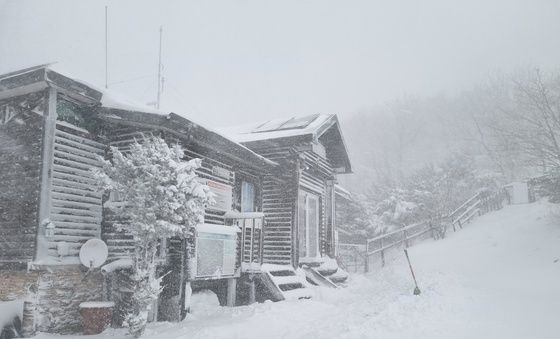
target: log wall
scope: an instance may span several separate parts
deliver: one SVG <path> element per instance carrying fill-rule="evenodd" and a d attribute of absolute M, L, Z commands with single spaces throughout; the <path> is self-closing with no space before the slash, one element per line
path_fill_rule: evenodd
<path fill-rule="evenodd" d="M 48 255 L 54 258 L 66 260 L 70 258 L 77 258 L 81 246 L 88 240 L 94 238 L 100 238 L 101 234 L 102 202 L 102 193 L 98 191 L 92 174 L 91 169 L 100 167 L 101 163 L 98 157 L 104 155 L 106 146 L 96 140 L 85 131 L 73 128 L 67 125 L 57 124 L 55 133 L 54 146 L 54 157 L 52 165 L 52 175 L 50 220 L 55 224 L 54 235 L 48 242 Z M 64 255 L 60 255 L 59 246 L 66 246 L 69 252 Z"/>
<path fill-rule="evenodd" d="M 262 147 L 251 147 L 256 153 L 281 164 L 282 176 L 275 175 L 266 177 L 263 182 L 263 210 L 265 217 L 264 250 L 264 263 L 283 264 L 298 263 L 297 243 L 300 230 L 296 219 L 298 195 L 299 190 L 310 192 L 318 196 L 320 203 L 320 221 L 319 234 L 320 240 L 319 245 L 321 255 L 331 254 L 330 244 L 332 240 L 329 234 L 332 230 L 332 218 L 329 218 L 328 206 L 334 206 L 328 202 L 327 194 L 332 194 L 328 188 L 328 182 L 334 179 L 334 170 L 329 160 L 311 151 L 296 151 L 303 148 L 307 145 L 276 145 L 269 143 Z"/>
<path fill-rule="evenodd" d="M 33 260 L 35 252 L 36 233 L 39 222 L 38 217 L 40 182 L 42 141 L 41 136 L 43 118 L 40 114 L 26 111 L 20 113 L 4 124 L 0 124 L 0 259 L 0 263 L 25 263 Z"/>
<path fill-rule="evenodd" d="M 132 143 L 145 137 L 155 135 L 163 137 L 171 145 L 178 143 L 182 145 L 185 152 L 185 160 L 190 160 L 196 158 L 202 159 L 201 167 L 196 172 L 200 178 L 211 180 L 223 184 L 230 185 L 233 190 L 232 204 L 231 208 L 235 209 L 239 203 L 238 199 L 240 183 L 240 180 L 250 180 L 256 184 L 258 193 L 261 191 L 258 186 L 260 183 L 260 179 L 258 175 L 252 171 L 248 170 L 242 170 L 230 162 L 224 161 L 224 156 L 211 151 L 203 149 L 167 133 L 154 129 L 129 126 L 123 126 L 121 127 L 113 127 L 106 133 L 109 137 L 109 145 L 117 148 L 122 152 L 128 151 Z M 116 231 L 112 225 L 115 221 L 115 217 L 110 210 L 105 208 L 103 211 L 102 234 L 109 247 L 110 257 L 114 259 L 126 257 L 132 252 L 133 246 L 131 237 L 121 232 Z M 210 207 L 205 210 L 205 223 L 224 225 L 225 223 L 224 217 L 225 211 L 217 210 Z M 214 173 L 213 168 L 215 166 L 222 168 L 230 172 L 228 177 L 219 176 Z M 258 194 L 256 204 L 260 210 L 260 194 Z M 236 173 L 241 173 L 238 179 Z"/>
<path fill-rule="evenodd" d="M 292 147 L 275 147 L 271 148 L 255 149 L 257 153 L 271 160 L 281 163 L 283 167 L 282 171 L 285 176 L 271 175 L 267 176 L 263 179 L 262 198 L 262 210 L 265 215 L 265 221 L 263 247 L 263 260 L 265 263 L 280 264 L 292 264 L 294 259 L 296 244 L 294 233 L 296 206 L 298 192 L 297 181 L 298 174 L 297 171 L 296 159 L 294 156 Z"/>

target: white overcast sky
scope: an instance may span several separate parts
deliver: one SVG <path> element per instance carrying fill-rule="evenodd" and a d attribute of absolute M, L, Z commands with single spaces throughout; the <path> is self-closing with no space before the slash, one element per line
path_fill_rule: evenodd
<path fill-rule="evenodd" d="M 317 113 L 350 114 L 402 95 L 424 96 L 457 91 L 483 81 L 492 73 L 530 66 L 555 69 L 560 63 L 560 1 L 476 0 L 436 0 L 382 1 L 230 0 L 218 1 L 76 0 L 54 1 L 0 0 L 0 74 L 36 64 L 57 61 L 57 68 L 67 71 L 72 76 L 100 86 L 104 86 L 104 7 L 109 6 L 109 77 L 110 89 L 143 103 L 155 100 L 159 25 L 164 28 L 163 47 L 164 75 L 166 79 L 162 107 L 213 127 L 279 117 Z"/>

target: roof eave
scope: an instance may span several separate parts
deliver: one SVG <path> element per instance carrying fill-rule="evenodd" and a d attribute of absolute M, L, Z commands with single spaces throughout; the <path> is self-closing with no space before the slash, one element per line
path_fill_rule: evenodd
<path fill-rule="evenodd" d="M 340 123 L 336 114 L 332 114 L 330 118 L 327 120 L 320 126 L 316 129 L 315 134 L 315 138 L 319 139 L 318 138 L 325 133 L 334 126 L 336 126 L 343 148 L 344 152 L 344 163 L 345 163 L 343 172 L 338 174 L 349 174 L 353 173 L 350 159 L 348 150 L 342 131 L 340 127 Z"/>
<path fill-rule="evenodd" d="M 174 113 L 170 113 L 167 115 L 137 111 L 130 111 L 114 108 L 100 107 L 98 117 L 103 120 L 117 123 L 157 128 L 171 132 L 181 138 L 189 140 L 196 144 L 212 149 L 216 148 L 225 155 L 249 167 L 259 170 L 270 171 L 276 168 L 278 164 L 257 154 L 241 144 L 234 142 L 183 117 Z M 203 140 L 202 136 L 207 136 L 209 140 Z"/>
<path fill-rule="evenodd" d="M 8 73 L 0 76 L 0 100 L 41 91 L 49 87 L 53 87 L 65 95 L 76 100 L 92 105 L 98 103 L 102 97 L 102 93 L 80 82 L 65 76 L 48 68 L 48 65 L 41 65 L 14 72 Z"/>

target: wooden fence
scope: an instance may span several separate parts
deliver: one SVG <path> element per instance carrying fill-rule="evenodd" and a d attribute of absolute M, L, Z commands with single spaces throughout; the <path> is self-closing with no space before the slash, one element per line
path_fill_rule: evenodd
<path fill-rule="evenodd" d="M 467 200 L 456 209 L 448 215 L 442 218 L 415 223 L 376 237 L 368 239 L 362 244 L 349 244 L 339 243 L 338 248 L 338 260 L 340 265 L 349 272 L 368 272 L 378 267 L 383 267 L 390 260 L 401 254 L 402 250 L 429 238 L 438 239 L 444 238 L 447 231 L 451 226 L 454 232 L 461 229 L 475 217 L 496 210 L 501 209 L 505 196 L 503 191 L 492 193 L 483 191 L 476 194 Z"/>

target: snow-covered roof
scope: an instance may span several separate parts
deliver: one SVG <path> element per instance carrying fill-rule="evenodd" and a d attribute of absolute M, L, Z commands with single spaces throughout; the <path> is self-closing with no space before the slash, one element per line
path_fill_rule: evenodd
<path fill-rule="evenodd" d="M 0 98 L 26 94 L 35 91 L 41 90 L 54 83 L 60 91 L 64 91 L 69 95 L 78 96 L 101 108 L 99 117 L 114 121 L 122 121 L 133 120 L 137 122 L 143 118 L 163 127 L 184 130 L 185 124 L 204 134 L 209 146 L 221 147 L 222 151 L 227 150 L 226 154 L 230 153 L 248 164 L 255 164 L 268 167 L 276 167 L 276 163 L 258 154 L 231 138 L 211 128 L 202 125 L 173 112 L 160 110 L 134 101 L 108 90 L 64 74 L 51 64 L 44 64 L 0 75 Z"/>
<path fill-rule="evenodd" d="M 329 140 L 325 147 L 330 148 L 331 161 L 335 167 L 342 168 L 344 173 L 351 173 L 351 165 L 347 149 L 339 124 L 336 114 L 314 114 L 305 116 L 270 120 L 263 122 L 253 123 L 237 126 L 220 128 L 217 130 L 234 140 L 252 148 L 264 143 L 275 142 L 282 140 L 296 140 L 301 141 L 302 138 L 308 141 L 318 141 L 324 134 Z"/>
<path fill-rule="evenodd" d="M 197 225 L 196 226 L 196 231 L 200 233 L 220 234 L 222 235 L 235 236 L 241 230 L 236 226 L 229 226 L 210 224 L 199 224 Z"/>
<path fill-rule="evenodd" d="M 307 116 L 277 119 L 237 126 L 219 128 L 218 130 L 227 136 L 240 143 L 265 140 L 316 134 L 323 125 L 334 119 L 337 115 L 327 114 L 316 114 Z"/>

